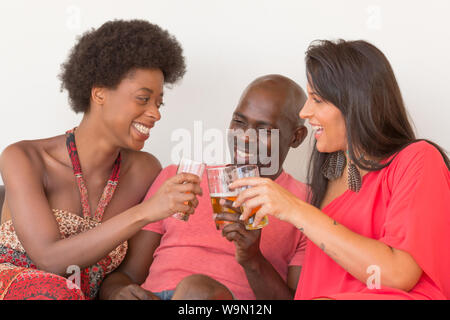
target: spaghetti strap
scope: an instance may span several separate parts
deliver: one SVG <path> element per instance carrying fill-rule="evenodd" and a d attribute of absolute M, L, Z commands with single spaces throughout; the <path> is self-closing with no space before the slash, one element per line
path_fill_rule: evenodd
<path fill-rule="evenodd" d="M 83 212 L 83 217 L 91 217 L 91 211 L 88 198 L 88 191 L 83 176 L 76 146 L 74 132 L 76 128 L 75 128 L 66 132 L 66 143 L 70 158 L 72 163 L 74 174 L 76 178 L 80 194 Z M 102 220 L 104 211 L 111 200 L 118 183 L 120 170 L 121 158 L 121 154 L 119 153 L 114 163 L 113 169 L 102 194 L 93 217 L 96 220 L 100 222 Z"/>

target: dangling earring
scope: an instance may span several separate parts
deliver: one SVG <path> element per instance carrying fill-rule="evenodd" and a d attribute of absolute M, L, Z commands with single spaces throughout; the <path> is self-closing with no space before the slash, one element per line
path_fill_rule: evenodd
<path fill-rule="evenodd" d="M 332 181 L 337 179 L 342 176 L 345 167 L 347 162 L 347 158 L 343 151 L 338 151 L 328 155 L 328 157 L 322 166 L 321 169 L 322 174 L 329 180 Z M 362 182 L 361 175 L 357 167 L 349 157 L 349 161 L 347 169 L 348 181 L 348 187 L 351 191 L 355 192 L 359 192 L 361 188 Z M 362 154 L 361 158 L 364 156 Z M 347 155 L 348 157 L 348 150 Z"/>
<path fill-rule="evenodd" d="M 349 162 L 347 170 L 348 176 L 348 187 L 351 191 L 355 192 L 359 192 L 360 189 L 362 184 L 361 175 L 357 167 L 349 157 Z"/>
<path fill-rule="evenodd" d="M 328 155 L 328 157 L 321 167 L 321 171 L 324 176 L 330 181 L 335 180 L 340 177 L 342 176 L 346 163 L 346 157 L 343 151 L 338 151 Z"/>

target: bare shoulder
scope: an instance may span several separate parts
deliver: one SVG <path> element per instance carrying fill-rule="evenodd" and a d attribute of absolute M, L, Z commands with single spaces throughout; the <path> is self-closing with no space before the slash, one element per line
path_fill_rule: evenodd
<path fill-rule="evenodd" d="M 64 140 L 66 139 L 61 135 L 44 139 L 30 140 L 25 140 L 14 143 L 5 148 L 0 157 L 0 167 L 3 163 L 11 161 L 26 159 L 32 162 L 33 165 L 39 167 L 39 166 L 44 167 L 46 156 L 50 154 L 55 152 L 58 148 L 61 149 L 61 146 L 65 146 Z"/>
<path fill-rule="evenodd" d="M 137 179 L 145 179 L 149 186 L 160 172 L 162 168 L 160 161 L 153 155 L 147 152 L 141 151 L 123 150 L 122 153 L 124 160 L 126 159 L 126 162 L 124 168 L 128 173 Z"/>
<path fill-rule="evenodd" d="M 0 156 L 0 170 L 3 176 L 10 171 L 16 175 L 18 171 L 25 170 L 29 171 L 34 176 L 44 176 L 48 159 L 58 148 L 61 149 L 59 146 L 64 144 L 62 140 L 64 136 L 51 137 L 51 138 L 35 140 L 25 140 L 14 143 L 4 149 Z"/>
<path fill-rule="evenodd" d="M 4 149 L 0 156 L 0 170 L 2 173 L 6 170 L 13 169 L 14 167 L 14 170 L 18 169 L 22 166 L 30 166 L 37 170 L 41 169 L 43 168 L 42 157 L 40 153 L 37 141 L 33 140 L 34 141 L 21 141 L 14 143 L 10 145 Z"/>

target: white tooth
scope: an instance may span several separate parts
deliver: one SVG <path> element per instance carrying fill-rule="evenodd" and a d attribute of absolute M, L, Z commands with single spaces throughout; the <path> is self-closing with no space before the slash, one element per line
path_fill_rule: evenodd
<path fill-rule="evenodd" d="M 150 128 L 144 126 L 144 125 L 136 123 L 133 124 L 136 129 L 140 132 L 144 134 L 148 134 L 150 129 Z"/>

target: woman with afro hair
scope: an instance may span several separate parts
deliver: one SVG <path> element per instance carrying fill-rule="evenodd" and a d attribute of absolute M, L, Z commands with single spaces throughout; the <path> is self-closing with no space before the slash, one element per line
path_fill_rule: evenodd
<path fill-rule="evenodd" d="M 180 174 L 166 181 L 157 194 L 149 200 L 142 202 L 146 192 L 161 169 L 160 163 L 153 155 L 140 151 L 149 137 L 151 129 L 161 117 L 160 108 L 163 103 L 163 85 L 175 83 L 185 74 L 185 64 L 181 46 L 174 37 L 158 26 L 142 20 L 115 20 L 87 32 L 79 38 L 62 68 L 60 76 L 62 88 L 67 90 L 71 107 L 75 112 L 84 114 L 80 124 L 64 134 L 46 139 L 21 141 L 8 146 L 1 155 L 0 168 L 6 188 L 6 195 L 0 229 L 0 299 L 95 299 L 104 276 L 118 267 L 127 252 L 127 240 L 147 224 L 167 217 L 176 212 L 192 213 L 198 203 L 196 196 L 201 192 L 196 175 Z"/>

